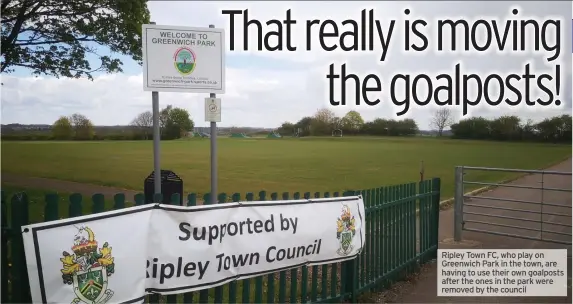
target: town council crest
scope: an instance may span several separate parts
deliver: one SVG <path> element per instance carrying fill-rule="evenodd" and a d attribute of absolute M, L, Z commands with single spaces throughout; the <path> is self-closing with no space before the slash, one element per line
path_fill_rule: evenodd
<path fill-rule="evenodd" d="M 108 288 L 108 279 L 114 272 L 114 259 L 111 254 L 112 249 L 106 241 L 101 248 L 98 248 L 98 243 L 92 230 L 87 227 L 80 227 L 74 238 L 74 245 L 71 247 L 72 253 L 63 252 L 63 258 L 60 259 L 63 264 L 61 271 L 64 284 L 72 285 L 76 298 L 70 304 L 77 304 L 81 302 L 89 304 L 102 304 L 107 302 L 113 295 L 113 291 Z"/>
<path fill-rule="evenodd" d="M 352 242 L 353 238 L 355 234 L 355 218 L 351 213 L 350 209 L 347 205 L 343 205 L 341 217 L 337 218 L 337 238 L 340 242 L 340 246 L 337 252 L 340 256 L 345 256 L 351 253 L 353 249 Z"/>

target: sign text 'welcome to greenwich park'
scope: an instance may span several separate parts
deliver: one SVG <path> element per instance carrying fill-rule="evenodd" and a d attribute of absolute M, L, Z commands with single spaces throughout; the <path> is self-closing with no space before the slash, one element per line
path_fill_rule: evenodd
<path fill-rule="evenodd" d="M 209 93 L 225 94 L 225 38 L 223 29 L 170 26 L 147 24 L 142 27 L 142 39 L 144 91 Z"/>

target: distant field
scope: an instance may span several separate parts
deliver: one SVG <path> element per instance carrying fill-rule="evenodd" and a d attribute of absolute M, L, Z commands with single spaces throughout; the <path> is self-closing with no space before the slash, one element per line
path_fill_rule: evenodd
<path fill-rule="evenodd" d="M 454 169 L 456 165 L 536 169 L 542 168 L 571 156 L 571 146 L 523 143 L 488 142 L 427 138 L 348 138 L 319 138 L 247 139 L 223 138 L 219 140 L 219 192 L 253 192 L 264 190 L 271 192 L 341 191 L 347 189 L 364 189 L 419 180 L 420 161 L 425 161 L 425 178 L 442 177 L 443 198 L 452 197 Z M 102 141 L 98 142 L 2 142 L 2 174 L 16 174 L 25 176 L 42 177 L 142 190 L 144 178 L 153 170 L 152 141 Z M 175 171 L 184 181 L 185 192 L 209 192 L 209 139 L 196 139 L 161 142 L 162 168 Z M 481 172 L 470 175 L 468 179 L 483 181 L 494 181 L 511 177 L 511 175 Z"/>

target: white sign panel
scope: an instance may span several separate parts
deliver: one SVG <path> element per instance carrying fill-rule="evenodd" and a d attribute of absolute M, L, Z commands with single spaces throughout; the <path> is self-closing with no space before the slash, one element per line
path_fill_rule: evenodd
<path fill-rule="evenodd" d="M 221 99 L 219 98 L 205 98 L 205 121 L 210 122 L 221 122 Z"/>
<path fill-rule="evenodd" d="M 225 38 L 223 29 L 209 28 L 181 27 L 161 25 L 154 25 L 144 24 L 142 30 L 143 73 L 144 91 L 180 92 L 203 93 L 216 93 L 221 94 L 225 93 Z"/>
<path fill-rule="evenodd" d="M 149 293 L 173 294 L 210 288 L 232 281 L 296 267 L 339 262 L 355 258 L 362 250 L 365 240 L 365 212 L 362 196 L 303 200 L 230 203 L 190 207 L 152 204 L 81 217 L 25 226 L 22 229 L 33 303 L 115 303 L 140 301 Z"/>

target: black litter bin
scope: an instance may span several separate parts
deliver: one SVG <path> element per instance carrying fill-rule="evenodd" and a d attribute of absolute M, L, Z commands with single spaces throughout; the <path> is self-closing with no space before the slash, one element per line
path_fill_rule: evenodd
<path fill-rule="evenodd" d="M 161 170 L 161 192 L 163 196 L 162 204 L 170 204 L 171 200 L 171 196 L 177 192 L 180 196 L 180 200 L 179 204 L 183 206 L 183 182 L 181 178 L 172 171 L 168 170 Z M 155 193 L 154 182 L 154 171 L 152 171 L 150 175 L 145 179 L 144 184 L 144 191 L 145 199 L 146 203 L 153 203 L 153 198 Z"/>

